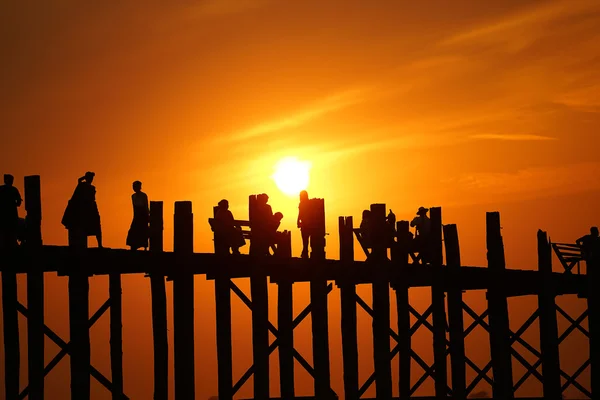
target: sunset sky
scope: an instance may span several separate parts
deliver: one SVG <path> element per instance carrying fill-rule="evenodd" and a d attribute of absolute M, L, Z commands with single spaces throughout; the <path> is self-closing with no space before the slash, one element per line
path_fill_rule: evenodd
<path fill-rule="evenodd" d="M 247 219 L 248 194 L 269 193 L 271 206 L 285 215 L 282 228 L 293 230 L 293 254 L 300 255 L 299 233 L 295 229 L 297 198 L 282 194 L 272 181 L 273 167 L 282 157 L 293 156 L 312 164 L 308 193 L 326 199 L 328 258 L 338 258 L 337 216 L 353 215 L 358 226 L 361 211 L 372 203 L 386 203 L 400 219 L 411 219 L 419 206 L 442 206 L 444 223 L 457 223 L 464 265 L 485 265 L 485 211 L 500 211 L 509 268 L 536 268 L 536 230 L 545 229 L 554 240 L 572 242 L 600 222 L 599 136 L 600 116 L 600 3 L 596 0 L 452 0 L 407 1 L 307 0 L 300 1 L 240 0 L 92 2 L 38 1 L 30 2 L 4 1 L 0 6 L 0 173 L 12 173 L 20 190 L 25 175 L 40 174 L 42 179 L 44 243 L 66 244 L 67 235 L 59 220 L 79 177 L 89 170 L 96 172 L 95 184 L 106 246 L 124 248 L 131 217 L 131 181 L 141 180 L 150 199 L 165 201 L 165 248 L 171 250 L 173 201 L 192 200 L 195 219 L 195 252 L 212 252 L 212 235 L 206 221 L 218 201 L 227 197 L 236 218 Z M 124 289 L 126 317 L 143 319 L 144 330 L 124 324 L 127 369 L 126 384 L 131 398 L 150 398 L 152 389 L 133 384 L 138 368 L 148 380 L 152 376 L 149 352 L 151 341 L 148 282 L 140 278 L 127 278 Z M 215 319 L 210 284 L 198 276 L 197 319 Z M 49 324 L 66 335 L 67 299 L 56 299 L 56 309 L 47 309 Z M 197 367 L 199 399 L 216 394 L 216 376 Z M 197 350 L 199 359 L 214 366 L 214 330 L 202 336 L 213 349 Z M 332 346 L 339 346 L 339 324 L 331 322 Z M 47 278 L 48 289 L 66 286 L 66 279 Z M 334 384 L 341 393 L 341 373 L 336 363 Z M 368 333 L 371 324 L 365 318 L 363 330 Z M 60 385 L 68 390 L 68 378 Z"/>

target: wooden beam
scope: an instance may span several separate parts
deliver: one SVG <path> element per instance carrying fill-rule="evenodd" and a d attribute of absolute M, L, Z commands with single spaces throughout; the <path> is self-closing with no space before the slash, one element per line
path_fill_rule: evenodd
<path fill-rule="evenodd" d="M 340 283 L 341 313 L 341 324 L 343 367 L 344 391 L 344 397 L 348 400 L 358 400 L 359 397 L 358 357 L 357 318 L 356 295 L 356 285 L 350 278 L 347 281 Z M 354 259 L 353 219 L 350 215 L 349 217 L 339 217 L 340 259 L 342 263 L 347 262 L 349 266 Z"/>
<path fill-rule="evenodd" d="M 173 271 L 173 281 L 174 332 L 175 400 L 191 399 L 195 398 L 195 367 L 194 334 L 194 275 L 186 271 Z M 193 222 L 192 203 L 188 201 L 179 201 L 175 203 L 174 224 L 174 253 L 193 254 Z"/>
<path fill-rule="evenodd" d="M 123 349 L 122 318 L 122 297 L 121 274 L 114 273 L 109 275 L 110 320 L 110 348 L 111 366 L 112 388 L 112 400 L 122 400 L 124 396 L 123 361 Z"/>
<path fill-rule="evenodd" d="M 19 395 L 20 383 L 20 347 L 17 304 L 18 303 L 16 274 L 9 269 L 2 270 L 2 296 L 3 318 L 4 348 L 5 399 L 17 399 Z M 8 264 L 6 255 L 3 255 L 3 263 Z"/>
<path fill-rule="evenodd" d="M 312 307 L 311 315 L 312 323 L 312 332 L 313 360 L 315 375 L 314 385 L 315 389 L 315 396 L 320 398 L 327 399 L 331 396 L 329 349 L 328 326 L 328 300 L 327 279 L 317 275 L 310 283 L 310 296 Z M 315 241 L 311 243 L 311 262 L 325 259 L 325 216 L 324 203 L 323 199 L 311 199 L 317 227 L 314 234 Z"/>
<path fill-rule="evenodd" d="M 152 312 L 153 343 L 154 357 L 154 400 L 168 400 L 168 358 L 167 313 L 165 278 L 161 273 L 150 273 Z M 153 253 L 158 253 L 163 252 L 163 201 L 150 201 L 150 231 L 149 250 Z"/>
<path fill-rule="evenodd" d="M 370 222 L 370 230 L 372 241 L 372 251 L 370 260 L 376 263 L 372 268 L 374 276 L 372 287 L 373 311 L 373 335 L 376 393 L 377 399 L 388 399 L 392 397 L 391 363 L 390 354 L 390 326 L 389 283 L 386 272 L 386 265 L 377 262 L 387 260 L 387 245 L 389 241 L 386 219 L 386 204 L 372 204 L 370 208 L 371 213 Z"/>
<path fill-rule="evenodd" d="M 278 319 L 279 362 L 280 384 L 280 397 L 293 399 L 295 397 L 294 370 L 294 339 L 293 332 L 294 328 L 293 301 L 293 281 L 285 279 L 277 283 L 278 291 Z M 278 244 L 276 256 L 284 258 L 291 258 L 292 254 L 290 233 L 286 232 L 283 243 Z"/>
<path fill-rule="evenodd" d="M 462 290 L 458 289 L 453 289 L 448 291 L 448 310 L 451 364 L 452 390 L 453 399 L 460 400 L 466 399 L 466 364 L 463 310 Z M 447 268 L 459 269 L 461 265 L 460 251 L 457 228 L 454 224 L 443 226 L 444 239 L 446 254 L 446 262 Z"/>
<path fill-rule="evenodd" d="M 269 379 L 269 348 L 268 313 L 268 294 L 267 279 L 266 275 L 258 271 L 250 279 L 252 307 L 252 336 L 253 348 L 254 370 L 254 398 L 269 399 L 270 380 Z"/>
<path fill-rule="evenodd" d="M 433 270 L 433 278 L 431 287 L 432 303 L 433 337 L 434 359 L 435 370 L 433 375 L 435 380 L 435 392 L 437 398 L 445 398 L 448 393 L 446 351 L 446 327 L 445 294 L 443 289 L 442 272 L 443 256 L 442 233 L 442 216 L 440 207 L 431 207 L 430 212 L 431 223 L 430 244 L 429 250 L 431 255 L 431 262 Z"/>
<path fill-rule="evenodd" d="M 400 278 L 394 285 L 396 296 L 396 301 L 398 321 L 399 372 L 399 398 L 402 400 L 409 400 L 411 393 L 411 324 L 409 306 L 409 288 L 407 276 L 407 271 L 409 255 L 409 221 L 397 221 L 397 243 L 395 251 L 392 252 L 392 261 L 400 271 Z"/>
<path fill-rule="evenodd" d="M 595 256 L 586 262 L 587 293 L 589 337 L 590 367 L 590 387 L 592 395 L 600 393 L 600 365 L 598 362 L 598 358 L 593 356 L 593 351 L 598 349 L 599 340 L 595 340 L 600 336 L 600 329 L 598 329 L 598 296 L 596 295 L 597 285 L 594 280 L 598 278 L 598 268 L 600 268 L 600 241 L 596 240 L 592 251 Z"/>
<path fill-rule="evenodd" d="M 494 398 L 514 399 L 511 351 L 508 305 L 505 288 L 510 282 L 503 281 L 499 282 L 492 282 L 487 294 L 488 302 L 490 334 L 490 345 L 492 368 L 494 377 L 493 394 Z M 486 217 L 486 237 L 488 266 L 491 271 L 501 271 L 506 270 L 503 241 L 501 233 L 500 216 L 499 212 L 487 212 Z"/>
<path fill-rule="evenodd" d="M 539 314 L 540 324 L 540 347 L 542 358 L 543 393 L 545 398 L 558 400 L 562 399 L 559 352 L 557 313 L 555 298 L 555 289 L 551 281 L 552 267 L 552 248 L 545 232 L 539 230 L 537 234 L 538 248 L 538 269 L 541 275 L 542 283 L 542 287 L 538 297 Z"/>
<path fill-rule="evenodd" d="M 44 323 L 44 277 L 41 269 L 37 268 L 27 274 L 27 305 L 29 312 L 27 320 L 28 346 L 28 362 L 29 400 L 42 400 L 44 396 L 44 335 L 43 331 Z M 26 226 L 26 249 L 40 249 L 42 245 L 41 224 L 42 215 L 41 210 L 41 190 L 40 175 L 26 176 L 24 180 L 25 194 Z"/>
<path fill-rule="evenodd" d="M 232 352 L 231 304 L 231 291 L 230 287 L 232 283 L 226 271 L 231 263 L 224 263 L 223 267 L 225 273 L 217 275 L 215 279 L 216 330 L 217 336 L 217 362 L 218 384 L 218 393 L 219 399 L 232 400 L 234 395 L 233 391 Z M 218 235 L 214 235 L 214 246 L 215 254 L 223 253 L 229 256 L 229 247 L 225 244 L 218 241 L 221 239 Z M 216 217 L 218 206 L 213 207 L 213 215 Z"/>

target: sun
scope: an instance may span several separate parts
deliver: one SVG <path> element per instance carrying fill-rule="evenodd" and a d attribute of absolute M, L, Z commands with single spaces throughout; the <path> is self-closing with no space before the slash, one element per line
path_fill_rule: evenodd
<path fill-rule="evenodd" d="M 309 183 L 310 162 L 300 161 L 294 157 L 287 157 L 282 159 L 275 165 L 274 169 L 275 171 L 272 177 L 279 189 L 284 193 L 291 196 L 298 195 L 301 191 L 306 189 Z"/>

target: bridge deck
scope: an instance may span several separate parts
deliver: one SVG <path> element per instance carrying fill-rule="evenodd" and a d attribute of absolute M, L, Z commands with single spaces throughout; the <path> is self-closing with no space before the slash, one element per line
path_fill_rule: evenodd
<path fill-rule="evenodd" d="M 487 289 L 491 287 L 504 288 L 509 296 L 537 294 L 542 282 L 539 271 L 510 269 L 495 271 L 485 267 L 465 266 L 458 268 L 446 267 L 438 268 L 426 265 L 414 264 L 401 268 L 389 261 L 357 261 L 345 262 L 337 260 L 309 260 L 297 258 L 257 257 L 246 255 L 235 255 L 223 256 L 210 253 L 196 253 L 186 254 L 170 252 L 148 252 L 119 249 L 88 249 L 76 252 L 66 246 L 45 246 L 37 250 L 18 249 L 1 257 L 0 269 L 14 269 L 18 274 L 33 271 L 55 272 L 59 275 L 68 275 L 83 268 L 91 275 L 154 273 L 169 276 L 179 273 L 202 274 L 213 280 L 217 275 L 232 278 L 244 278 L 256 275 L 267 275 L 273 283 L 281 281 L 306 282 L 316 279 L 334 281 L 338 284 L 349 283 L 371 283 L 375 280 L 388 280 L 393 286 L 401 283 L 410 287 L 428 287 L 440 273 L 444 291 L 455 289 L 468 290 Z M 585 294 L 586 281 L 585 276 L 553 272 L 552 278 L 559 294 Z"/>

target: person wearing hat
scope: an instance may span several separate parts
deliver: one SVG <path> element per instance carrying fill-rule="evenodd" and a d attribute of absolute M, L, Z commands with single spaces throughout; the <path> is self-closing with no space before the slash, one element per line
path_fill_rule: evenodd
<path fill-rule="evenodd" d="M 239 247 L 245 245 L 245 241 L 241 229 L 235 225 L 235 221 L 232 213 L 229 209 L 229 205 L 228 200 L 224 199 L 218 203 L 218 209 L 215 215 L 215 238 L 218 249 L 216 249 L 218 253 L 236 254 L 240 254 Z"/>
<path fill-rule="evenodd" d="M 87 247 L 87 236 L 95 236 L 97 240 L 98 248 L 102 248 L 102 236 L 100 218 L 95 196 L 96 194 L 96 188 L 92 184 L 95 173 L 87 171 L 84 176 L 78 179 L 78 184 L 66 208 L 61 222 L 69 232 L 69 242 L 73 245 Z"/>
<path fill-rule="evenodd" d="M 420 254 L 424 256 L 423 258 L 426 259 L 427 257 L 427 241 L 429 234 L 431 230 L 431 222 L 427 214 L 429 209 L 421 206 L 417 212 L 417 216 L 411 221 L 410 226 L 415 228 L 416 232 L 414 240 L 415 247 Z"/>

